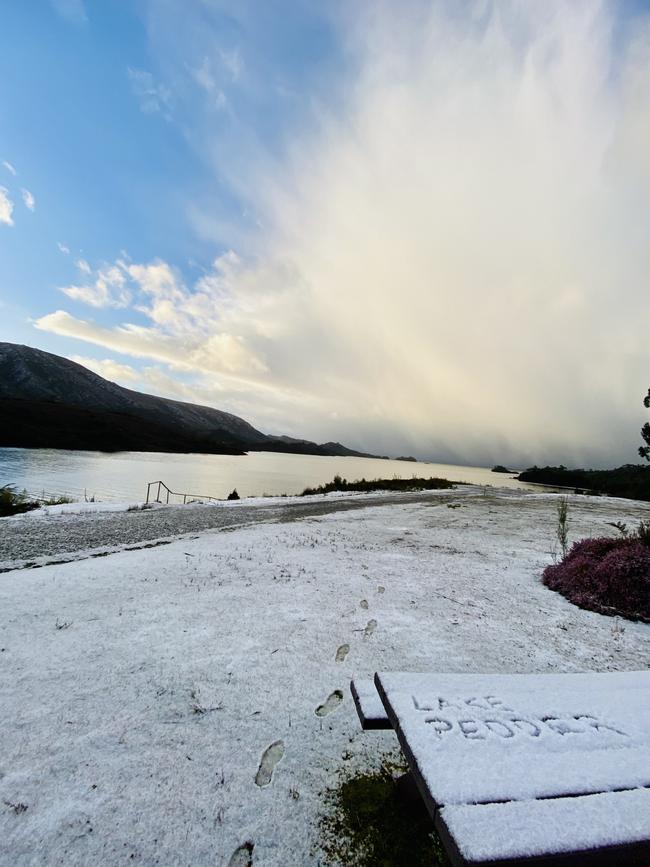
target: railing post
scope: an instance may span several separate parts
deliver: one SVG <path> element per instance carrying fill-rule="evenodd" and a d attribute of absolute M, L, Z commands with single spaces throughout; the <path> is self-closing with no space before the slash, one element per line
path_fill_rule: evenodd
<path fill-rule="evenodd" d="M 161 496 L 163 487 L 166 492 L 166 503 L 170 505 L 170 497 L 175 496 L 183 498 L 183 504 L 197 500 L 218 501 L 219 498 L 207 495 L 203 496 L 172 491 L 162 480 L 147 483 L 147 493 L 146 504 L 152 500 L 152 495 L 151 491 L 153 486 L 158 485 L 156 503 L 162 503 Z"/>

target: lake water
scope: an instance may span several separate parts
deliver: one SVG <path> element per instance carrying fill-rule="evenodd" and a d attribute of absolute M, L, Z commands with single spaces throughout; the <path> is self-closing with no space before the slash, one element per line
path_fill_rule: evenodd
<path fill-rule="evenodd" d="M 161 480 L 173 491 L 195 495 L 223 498 L 235 487 L 241 496 L 300 494 L 304 488 L 329 482 L 337 474 L 349 480 L 384 478 L 438 477 L 477 484 L 523 488 L 536 487 L 518 482 L 508 475 L 494 473 L 484 468 L 349 457 L 332 457 L 256 452 L 243 456 L 126 452 L 112 453 L 60 450 L 0 448 L 0 485 L 12 484 L 34 496 L 67 495 L 76 500 L 86 497 L 104 501 L 143 501 L 146 496 L 148 482 Z"/>

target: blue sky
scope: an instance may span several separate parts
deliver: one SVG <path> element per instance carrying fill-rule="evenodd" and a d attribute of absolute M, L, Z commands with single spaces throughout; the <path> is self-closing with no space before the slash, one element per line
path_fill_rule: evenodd
<path fill-rule="evenodd" d="M 76 360 L 128 387 L 209 404 L 240 414 L 266 431 L 344 442 L 363 449 L 463 462 L 612 463 L 634 460 L 650 367 L 647 350 L 648 196 L 650 189 L 650 8 L 646 2 L 548 2 L 364 2 L 181 0 L 36 0 L 5 5 L 0 17 L 0 340 L 26 343 Z"/>
<path fill-rule="evenodd" d="M 2 324 L 3 339 L 38 341 L 44 348 L 61 351 L 62 343 L 34 332 L 25 319 L 41 315 L 44 304 L 57 302 L 57 287 L 71 281 L 74 271 L 58 246 L 69 247 L 71 257 L 93 262 L 113 260 L 123 249 L 145 262 L 161 256 L 187 273 L 199 272 L 230 245 L 229 234 L 249 230 L 252 217 L 226 175 L 206 170 L 211 158 L 200 141 L 212 133 L 227 155 L 230 148 L 254 146 L 248 139 L 261 137 L 270 151 L 280 148 L 287 128 L 297 115 L 309 113 L 310 77 L 330 76 L 338 55 L 331 23 L 301 3 L 236 4 L 237 16 L 229 14 L 226 4 L 84 2 L 38 0 L 29 4 L 9 4 L 3 9 L 0 96 L 1 157 L 17 170 L 15 176 L 4 167 L 0 182 L 18 203 L 22 187 L 35 189 L 39 205 L 31 215 L 16 204 L 15 231 L 0 234 L 3 264 L 2 297 L 9 310 Z M 201 210 L 221 215 L 220 237 L 195 230 L 188 213 Z M 274 87 L 260 86 L 268 75 L 275 78 Z M 206 85 L 196 81 L 203 69 Z"/>

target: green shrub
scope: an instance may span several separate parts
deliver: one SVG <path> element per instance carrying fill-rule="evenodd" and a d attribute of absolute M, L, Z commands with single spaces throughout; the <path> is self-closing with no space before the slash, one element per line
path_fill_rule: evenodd
<path fill-rule="evenodd" d="M 562 496 L 557 503 L 557 527 L 556 531 L 558 540 L 560 544 L 563 558 L 567 556 L 568 549 L 569 503 L 568 497 Z"/>
<path fill-rule="evenodd" d="M 328 493 L 337 491 L 362 492 L 369 492 L 378 490 L 399 491 L 409 491 L 451 489 L 458 483 L 439 478 L 419 478 L 403 479 L 399 478 L 367 480 L 365 478 L 350 482 L 336 474 L 332 482 L 316 487 L 306 487 L 300 496 L 305 496 Z"/>
<path fill-rule="evenodd" d="M 29 511 L 39 507 L 39 503 L 28 499 L 26 492 L 18 493 L 13 485 L 8 484 L 0 487 L 0 517 L 8 516 Z"/>
<path fill-rule="evenodd" d="M 44 492 L 42 497 L 38 498 L 30 498 L 25 490 L 21 493 L 16 490 L 15 486 L 9 484 L 0 487 L 0 517 L 4 517 L 37 509 L 42 506 L 48 506 L 59 505 L 74 502 L 70 497 L 64 496 L 45 497 Z"/>

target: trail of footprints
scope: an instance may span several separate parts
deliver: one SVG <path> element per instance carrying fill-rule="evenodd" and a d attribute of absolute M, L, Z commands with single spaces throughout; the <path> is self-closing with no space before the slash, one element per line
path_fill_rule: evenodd
<path fill-rule="evenodd" d="M 315 714 L 320 717 L 323 717 L 334 711 L 343 702 L 343 694 L 341 690 L 337 689 L 329 695 L 327 699 L 315 709 Z M 338 647 L 335 656 L 335 661 L 340 663 L 344 662 L 350 650 L 350 646 L 347 642 Z M 372 635 L 378 626 L 377 619 L 370 619 L 363 630 L 363 637 L 366 638 Z M 358 605 L 364 610 L 368 610 L 369 604 L 367 599 L 361 599 Z M 376 591 L 380 594 L 385 593 L 385 588 L 379 584 Z"/>
<path fill-rule="evenodd" d="M 255 777 L 255 784 L 262 789 L 271 783 L 276 765 L 281 761 L 285 752 L 284 741 L 278 740 L 269 745 L 262 755 L 257 773 Z M 228 867 L 252 867 L 254 843 L 247 841 L 234 851 L 228 863 Z M 315 716 L 324 717 L 331 713 L 339 707 L 343 701 L 343 691 L 337 688 L 328 696 L 326 700 L 315 709 Z M 335 661 L 340 663 L 344 662 L 350 650 L 350 645 L 346 643 L 339 646 L 336 652 Z M 363 630 L 363 637 L 367 638 L 373 634 L 377 627 L 377 620 L 370 619 Z M 369 604 L 366 599 L 362 599 L 359 604 L 362 609 L 368 610 Z M 380 594 L 384 593 L 385 588 L 379 584 L 376 591 Z"/>

